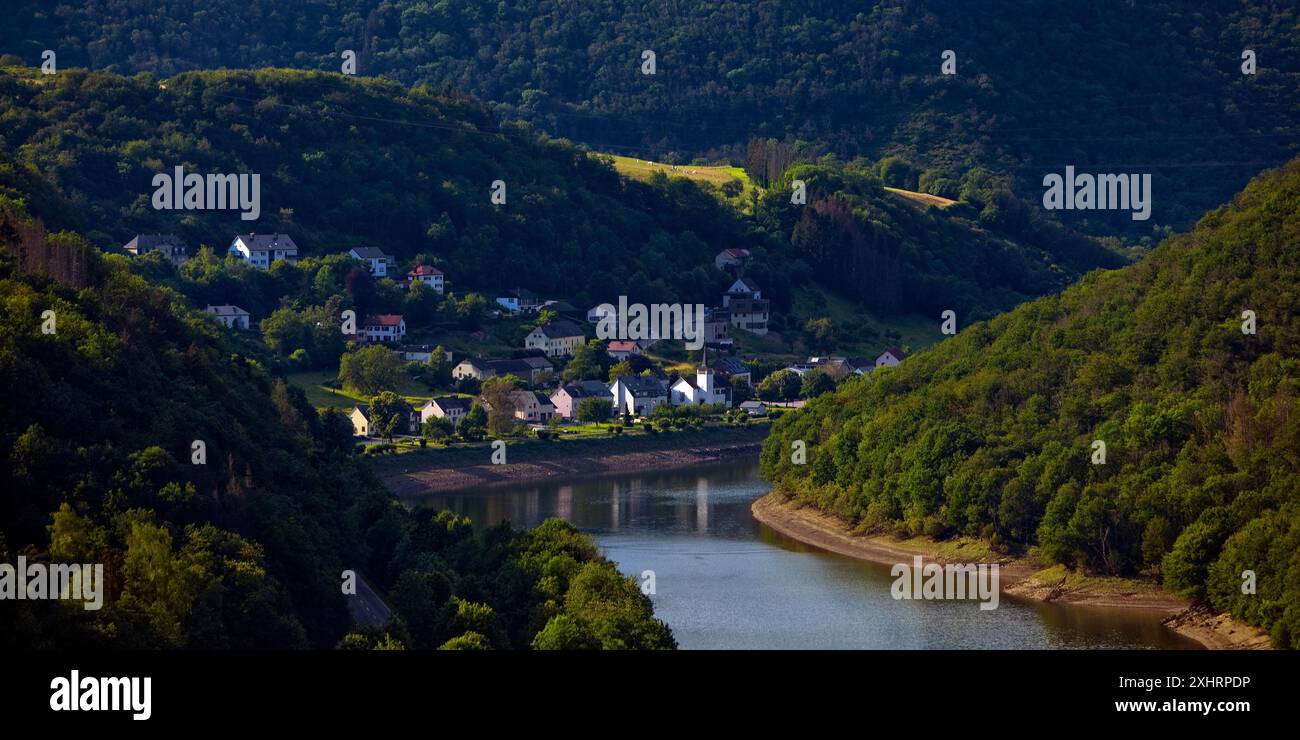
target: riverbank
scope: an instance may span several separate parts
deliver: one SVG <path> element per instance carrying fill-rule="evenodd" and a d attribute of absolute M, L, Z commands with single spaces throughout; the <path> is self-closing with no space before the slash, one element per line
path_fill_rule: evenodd
<path fill-rule="evenodd" d="M 938 543 L 925 538 L 898 539 L 884 535 L 861 535 L 852 533 L 842 521 L 808 506 L 802 506 L 774 491 L 754 502 L 751 508 L 754 518 L 780 534 L 838 554 L 884 564 L 908 562 L 917 554 L 935 562 L 998 562 L 1002 592 L 1015 597 L 1074 605 L 1148 610 L 1165 615 L 1164 625 L 1210 649 L 1269 649 L 1270 639 L 1262 630 L 1203 608 L 1194 608 L 1187 601 L 1165 591 L 1157 584 L 1129 579 L 1088 577 L 1069 572 L 1062 566 L 1047 567 L 1028 558 L 1012 558 L 995 554 L 984 543 L 970 538 Z"/>
<path fill-rule="evenodd" d="M 760 426 L 676 432 L 649 437 L 506 445 L 506 464 L 490 464 L 491 448 L 434 450 L 406 454 L 376 463 L 377 471 L 384 484 L 400 498 L 429 493 L 603 474 L 669 470 L 748 456 L 756 458 L 767 432 L 767 426 Z"/>

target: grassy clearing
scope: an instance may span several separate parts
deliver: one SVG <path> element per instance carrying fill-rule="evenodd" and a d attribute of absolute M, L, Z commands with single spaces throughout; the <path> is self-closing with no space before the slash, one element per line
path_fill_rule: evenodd
<path fill-rule="evenodd" d="M 901 196 L 912 202 L 923 206 L 934 205 L 941 208 L 947 207 L 956 203 L 956 201 L 939 196 L 927 193 L 907 190 L 891 187 L 886 187 L 883 189 Z"/>
<path fill-rule="evenodd" d="M 643 181 L 649 181 L 655 172 L 661 172 L 670 177 L 682 177 L 699 182 L 705 182 L 720 188 L 727 182 L 738 180 L 742 186 L 741 192 L 734 198 L 722 197 L 732 203 L 741 206 L 749 202 L 751 193 L 755 188 L 747 174 L 742 168 L 728 165 L 721 166 L 675 165 L 616 155 L 602 155 L 597 156 L 608 157 L 613 161 L 615 169 L 624 176 Z"/>
<path fill-rule="evenodd" d="M 303 390 L 309 402 L 318 409 L 333 408 L 348 410 L 358 403 L 369 403 L 368 397 L 340 389 L 331 388 L 326 384 L 336 379 L 336 372 L 315 370 L 288 374 L 289 383 Z M 435 395 L 424 385 L 405 377 L 399 388 L 394 389 L 409 402 L 416 405 L 421 405 Z"/>
<path fill-rule="evenodd" d="M 1142 590 L 1161 592 L 1159 585 L 1153 582 L 1147 583 L 1130 578 L 1090 575 L 1068 569 L 1061 563 L 1036 572 L 1029 577 L 1033 580 L 1052 586 L 1060 585 L 1070 591 L 1079 591 L 1095 594 L 1115 594 L 1119 595 L 1130 594 Z"/>

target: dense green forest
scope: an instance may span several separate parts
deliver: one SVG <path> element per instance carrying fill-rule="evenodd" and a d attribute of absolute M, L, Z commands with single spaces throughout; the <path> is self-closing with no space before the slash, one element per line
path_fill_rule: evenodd
<path fill-rule="evenodd" d="M 585 306 L 626 294 L 631 301 L 716 303 L 732 278 L 712 265 L 717 250 L 743 245 L 756 254 L 749 272 L 780 312 L 788 308 L 794 287 L 811 282 L 832 287 L 873 307 L 892 312 L 952 308 L 965 316 L 986 316 L 1065 285 L 1092 268 L 1122 265 L 1116 253 L 1044 219 L 1036 207 L 1013 197 L 1003 180 L 977 169 L 956 180 L 960 206 L 926 209 L 881 189 L 883 166 L 859 160 L 844 163 L 833 158 L 791 167 L 745 216 L 718 198 L 711 188 L 680 178 L 657 177 L 647 184 L 622 178 L 605 162 L 572 146 L 518 127 L 498 128 L 482 105 L 382 80 L 286 70 L 186 73 L 166 80 L 70 71 L 47 77 L 29 68 L 0 72 L 0 189 L 24 194 L 32 211 L 52 227 L 77 230 L 99 247 L 115 248 L 137 233 L 169 232 L 215 248 L 215 254 L 185 268 L 195 302 L 236 303 L 262 317 L 288 298 L 304 305 L 325 301 L 322 285 L 341 286 L 347 263 L 282 264 L 235 280 L 221 274 L 224 249 L 239 231 L 284 231 L 293 236 L 307 256 L 341 255 L 354 245 L 378 246 L 403 261 L 419 259 L 444 267 L 455 290 L 524 287 Z M 234 211 L 159 211 L 150 206 L 152 176 L 177 166 L 199 173 L 261 173 L 262 209 L 258 222 L 242 222 Z M 789 205 L 788 182 L 806 175 L 810 194 L 807 207 Z M 490 203 L 490 183 L 499 178 L 507 184 L 505 205 Z"/>
<path fill-rule="evenodd" d="M 949 0 L 695 2 L 656 0 L 648 2 L 529 0 L 483 3 L 472 0 L 314 0 L 289 6 L 266 0 L 212 0 L 197 8 L 187 0 L 161 0 L 144 9 L 129 0 L 51 3 L 19 0 L 0 32 L 0 49 L 36 66 L 44 49 L 57 50 L 60 65 L 168 75 L 195 69 L 280 66 L 339 71 L 344 49 L 357 52 L 360 73 L 469 93 L 492 104 L 502 118 L 526 120 L 544 130 L 603 150 L 689 162 L 701 154 L 740 161 L 751 137 L 803 142 L 846 159 L 899 155 L 953 179 L 979 165 L 1009 177 L 1023 197 L 1038 197 L 1043 173 L 1073 164 L 1092 171 L 1152 171 L 1156 195 L 1152 221 L 1134 223 L 1124 213 L 1076 212 L 1073 220 L 1098 233 L 1152 234 L 1169 225 L 1182 229 L 1241 187 L 1255 172 L 1293 156 L 1300 137 L 1300 28 L 1294 4 L 1240 3 L 1215 0 L 1063 3 L 1047 0 L 976 3 Z M 1257 74 L 1241 74 L 1243 49 L 1257 52 Z M 941 53 L 955 51 L 956 75 L 940 75 Z M 641 75 L 642 51 L 656 53 L 656 74 Z"/>
<path fill-rule="evenodd" d="M 854 380 L 776 422 L 761 455 L 763 472 L 779 489 L 868 530 L 982 537 L 1013 553 L 1035 547 L 1051 560 L 1095 572 L 1114 574 L 1159 573 L 1166 587 L 1269 630 L 1278 646 L 1300 646 L 1300 323 L 1300 159 L 1257 178 L 1232 202 L 1206 215 L 1192 232 L 1168 239 L 1137 264 L 1120 270 L 1093 273 L 1063 293 L 1027 303 L 891 367 Z M 791 451 L 795 439 L 808 444 L 807 465 L 793 465 Z M 1249 569 L 1258 576 L 1258 594 L 1243 594 L 1241 574 Z M 1095 441 L 1104 442 L 1104 463 L 1097 464 Z"/>
<path fill-rule="evenodd" d="M 337 411 L 316 412 L 299 392 L 268 370 L 267 350 L 259 343 L 224 332 L 178 294 L 131 273 L 126 257 L 101 254 L 80 237 L 66 232 L 48 234 L 17 199 L 0 195 L 0 380 L 8 390 L 0 416 L 0 561 L 103 563 L 108 591 L 103 610 L 84 610 L 79 603 L 8 600 L 0 604 L 0 632 L 8 648 L 104 646 L 142 648 L 397 648 L 667 648 L 675 645 L 669 628 L 654 618 L 649 598 L 599 554 L 592 540 L 558 519 L 522 533 L 504 525 L 473 530 L 468 521 L 447 513 L 410 512 L 379 484 L 364 458 L 354 454 L 351 423 Z M 361 572 L 394 608 L 394 617 L 383 627 L 352 628 L 342 586 L 344 569 Z M 194 458 L 195 441 L 203 442 L 204 459 Z"/>

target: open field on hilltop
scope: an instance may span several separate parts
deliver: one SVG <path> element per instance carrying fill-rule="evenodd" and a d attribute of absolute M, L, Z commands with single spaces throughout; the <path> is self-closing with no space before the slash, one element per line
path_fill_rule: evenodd
<path fill-rule="evenodd" d="M 744 188 L 737 197 L 728 200 L 743 202 L 747 202 L 754 187 L 747 173 L 740 167 L 725 165 L 721 166 L 675 165 L 617 155 L 601 155 L 612 159 L 615 169 L 622 175 L 647 182 L 655 172 L 661 172 L 670 177 L 682 177 L 701 182 L 706 182 L 718 187 L 732 180 L 739 180 Z"/>

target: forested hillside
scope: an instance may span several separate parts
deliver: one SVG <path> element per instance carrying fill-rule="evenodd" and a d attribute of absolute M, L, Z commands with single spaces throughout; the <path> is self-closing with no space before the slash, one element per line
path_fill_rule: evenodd
<path fill-rule="evenodd" d="M 717 250 L 745 246 L 756 254 L 750 273 L 783 313 L 795 286 L 817 282 L 888 313 L 951 307 L 966 316 L 986 316 L 1065 285 L 1092 268 L 1122 265 L 1119 256 L 1042 218 L 1035 206 L 1015 199 L 1000 181 L 977 169 L 957 179 L 961 207 L 925 210 L 884 191 L 873 163 L 828 161 L 793 168 L 768 191 L 749 218 L 719 199 L 711 186 L 657 176 L 647 183 L 620 178 L 607 163 L 569 145 L 514 126 L 498 127 L 480 104 L 380 80 L 287 70 L 186 73 L 166 80 L 69 71 L 52 76 L 10 67 L 0 78 L 0 188 L 23 193 L 32 211 L 56 227 L 78 230 L 99 247 L 114 248 L 138 233 L 177 233 L 192 245 L 212 245 L 219 263 L 232 237 L 241 231 L 287 231 L 310 257 L 342 254 L 354 246 L 377 246 L 404 262 L 419 257 L 446 270 L 456 292 L 523 287 L 584 306 L 625 294 L 633 301 L 715 303 L 732 278 L 712 265 Z M 152 176 L 179 166 L 192 173 L 258 173 L 261 177 L 261 217 L 242 222 L 235 211 L 165 211 L 152 208 Z M 282 264 L 255 277 L 262 290 L 195 293 L 197 300 L 238 303 L 260 316 L 328 281 L 341 284 L 340 264 L 328 266 L 329 276 L 306 273 L 326 266 Z M 213 274 L 221 267 L 204 258 L 186 269 L 200 282 L 223 285 Z M 808 177 L 809 205 L 791 206 L 788 185 L 795 176 Z M 488 199 L 493 180 L 505 181 L 507 202 L 497 206 Z"/>
<path fill-rule="evenodd" d="M 469 522 L 447 513 L 408 512 L 377 482 L 364 459 L 354 454 L 351 423 L 337 411 L 318 414 L 298 391 L 267 370 L 266 350 L 251 340 L 234 338 L 176 294 L 132 274 L 122 256 L 102 256 L 76 234 L 48 234 L 12 197 L 0 196 L 0 378 L 7 393 L 0 417 L 0 561 L 103 563 L 108 587 L 103 610 L 84 610 L 79 603 L 5 599 L 0 606 L 0 634 L 8 648 L 107 646 L 127 648 L 289 648 L 298 647 L 517 648 L 536 647 L 659 648 L 675 645 L 669 629 L 652 616 L 650 601 L 572 526 L 556 520 L 524 533 L 502 526 L 472 532 Z M 386 596 L 395 613 L 388 625 L 353 632 L 342 588 L 344 570 L 358 571 Z"/>
<path fill-rule="evenodd" d="M 779 489 L 868 530 L 983 537 L 1012 552 L 1037 547 L 1048 559 L 1090 571 L 1111 574 L 1159 573 L 1166 587 L 1269 630 L 1279 646 L 1300 645 L 1300 324 L 1300 164 L 1299 159 L 1254 181 L 1230 203 L 1206 215 L 1192 232 L 1167 240 L 1141 262 L 1121 270 L 1092 273 L 1076 286 L 981 323 L 894 368 L 877 370 L 777 421 L 761 455 L 763 472 Z M 808 444 L 807 465 L 792 464 L 792 443 L 800 439 Z M 1258 594 L 1242 593 L 1244 572 L 1257 574 Z M 1105 443 L 1104 463 L 1097 465 L 1095 441 Z"/>
<path fill-rule="evenodd" d="M 358 53 L 359 73 L 459 90 L 493 103 L 499 113 L 603 150 L 686 161 L 710 152 L 740 162 L 751 137 L 806 141 L 814 150 L 878 159 L 894 153 L 950 179 L 977 165 L 1010 176 L 1023 197 L 1038 196 L 1043 173 L 1071 164 L 1094 171 L 1152 171 L 1156 196 L 1151 222 L 1133 222 L 1124 213 L 1078 212 L 1069 215 L 1095 232 L 1141 234 L 1170 225 L 1181 229 L 1239 189 L 1255 172 L 1293 156 L 1300 137 L 1300 28 L 1293 4 L 1192 1 L 1062 3 L 1049 0 L 974 3 L 955 0 L 692 2 L 661 0 L 646 2 L 531 0 L 485 3 L 474 0 L 314 0 L 287 8 L 277 2 L 161 0 L 144 12 L 127 0 L 52 3 L 22 0 L 0 31 L 0 50 L 35 66 L 44 48 L 58 50 L 60 65 L 165 75 L 200 68 L 287 66 L 339 71 L 343 49 Z M 956 75 L 940 75 L 941 53 L 955 51 Z M 1256 51 L 1257 74 L 1241 74 L 1244 49 Z M 640 74 L 644 50 L 656 53 L 656 74 Z"/>

